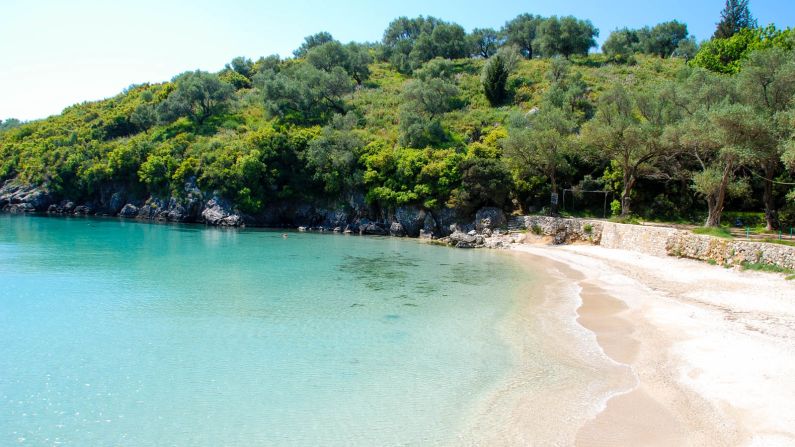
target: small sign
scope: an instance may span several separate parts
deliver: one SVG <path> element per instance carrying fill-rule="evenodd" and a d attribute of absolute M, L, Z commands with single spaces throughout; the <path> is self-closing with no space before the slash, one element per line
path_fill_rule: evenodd
<path fill-rule="evenodd" d="M 558 204 L 558 193 L 552 193 L 551 196 L 551 204 L 556 205 Z"/>

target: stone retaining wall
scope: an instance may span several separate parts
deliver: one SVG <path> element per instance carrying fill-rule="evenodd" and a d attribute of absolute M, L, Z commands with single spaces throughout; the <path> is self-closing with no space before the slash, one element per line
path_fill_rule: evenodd
<path fill-rule="evenodd" d="M 720 265 L 739 265 L 743 263 L 759 263 L 775 265 L 784 268 L 795 270 L 795 247 L 791 246 L 749 241 L 738 241 L 695 234 L 688 230 L 681 230 L 673 228 L 625 224 L 593 220 L 556 218 L 541 216 L 523 216 L 513 220 L 529 231 L 554 238 L 554 243 L 559 244 L 578 242 L 588 242 L 608 248 L 629 250 L 657 256 L 674 256 L 714 262 Z"/>

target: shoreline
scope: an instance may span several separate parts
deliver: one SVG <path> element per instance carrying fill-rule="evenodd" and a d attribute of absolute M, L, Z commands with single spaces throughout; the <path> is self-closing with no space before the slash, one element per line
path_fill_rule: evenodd
<path fill-rule="evenodd" d="M 795 445 L 795 350 L 795 285 L 773 275 L 720 269 L 697 261 L 660 257 L 594 246 L 551 246 L 513 245 L 513 250 L 529 255 L 524 261 L 536 262 L 540 259 L 566 265 L 568 278 L 580 287 L 576 323 L 593 334 L 596 343 L 607 357 L 630 368 L 637 382 L 629 391 L 613 393 L 599 412 L 577 428 L 575 446 L 630 445 L 743 445 L 762 446 Z"/>

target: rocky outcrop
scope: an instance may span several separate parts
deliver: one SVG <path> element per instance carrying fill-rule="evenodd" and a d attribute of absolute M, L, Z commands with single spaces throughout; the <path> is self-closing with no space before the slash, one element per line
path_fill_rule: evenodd
<path fill-rule="evenodd" d="M 485 229 L 489 229 L 492 230 L 505 227 L 507 223 L 505 215 L 501 209 L 493 207 L 486 207 L 477 211 L 475 218 L 475 228 L 479 233 Z"/>
<path fill-rule="evenodd" d="M 410 237 L 418 237 L 421 230 L 425 229 L 426 222 L 426 218 L 430 217 L 431 221 L 433 219 L 427 211 L 414 206 L 404 206 L 396 208 L 394 215 L 394 220 L 401 225 L 406 234 Z M 435 221 L 433 226 L 435 227 Z"/>
<path fill-rule="evenodd" d="M 54 201 L 53 197 L 49 190 L 44 186 L 28 185 L 16 180 L 9 180 L 0 187 L 0 210 L 19 213 L 41 211 L 46 211 Z"/>
<path fill-rule="evenodd" d="M 359 235 L 373 235 L 384 236 L 388 234 L 388 232 L 384 225 L 379 223 L 367 221 L 368 220 L 364 219 L 363 220 L 359 227 Z"/>
<path fill-rule="evenodd" d="M 406 232 L 404 229 L 403 225 L 399 222 L 392 222 L 389 229 L 389 235 L 395 237 L 402 237 L 406 236 Z"/>
<path fill-rule="evenodd" d="M 201 216 L 204 222 L 210 225 L 221 226 L 229 226 L 231 227 L 240 226 L 244 224 L 243 218 L 233 210 L 231 204 L 220 198 L 214 197 L 209 200 L 201 214 Z"/>
<path fill-rule="evenodd" d="M 134 205 L 130 204 L 126 204 L 121 210 L 119 213 L 120 218 L 121 217 L 128 218 L 133 218 L 137 216 L 139 212 L 139 208 Z"/>

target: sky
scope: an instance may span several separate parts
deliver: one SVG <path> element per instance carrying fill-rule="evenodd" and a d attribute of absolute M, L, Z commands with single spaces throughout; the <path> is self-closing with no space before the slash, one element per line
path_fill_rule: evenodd
<path fill-rule="evenodd" d="M 633 28 L 675 19 L 688 24 L 690 32 L 700 40 L 711 37 L 725 0 L 527 0 L 523 1 L 481 0 L 403 0 L 399 1 L 321 0 L 256 1 L 252 0 L 138 0 L 118 1 L 96 0 L 0 0 L 0 119 L 14 118 L 29 120 L 60 113 L 63 108 L 79 102 L 114 96 L 132 84 L 166 81 L 185 70 L 217 71 L 237 55 L 254 59 L 271 54 L 290 56 L 307 35 L 326 30 L 341 41 L 378 41 L 391 20 L 400 16 L 431 15 L 460 24 L 468 31 L 476 27 L 500 27 L 508 20 L 523 12 L 544 15 L 572 15 L 592 21 L 601 32 L 598 40 L 600 45 L 612 30 L 626 26 Z M 750 0 L 751 10 L 762 26 L 773 22 L 780 28 L 795 27 L 795 0 Z"/>

